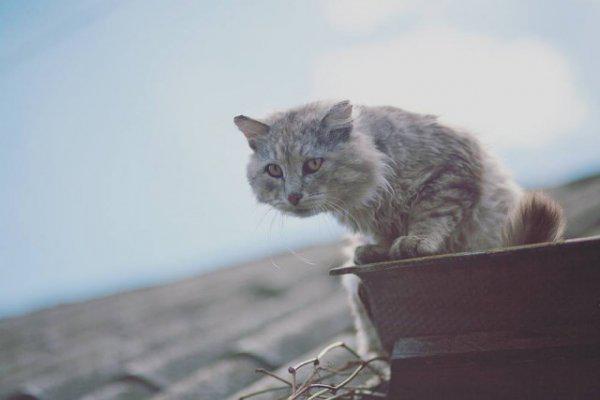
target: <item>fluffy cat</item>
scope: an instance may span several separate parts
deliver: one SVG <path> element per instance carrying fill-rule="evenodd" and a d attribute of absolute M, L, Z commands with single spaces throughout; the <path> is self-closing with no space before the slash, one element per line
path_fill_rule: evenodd
<path fill-rule="evenodd" d="M 248 180 L 259 202 L 266 203 L 285 213 L 305 217 L 324 212 L 332 214 L 337 220 L 361 236 L 362 244 L 354 250 L 354 263 L 359 264 L 387 260 L 556 240 L 561 236 L 564 225 L 561 209 L 551 200 L 540 193 L 525 194 L 470 133 L 440 124 L 435 116 L 412 113 L 393 107 L 353 106 L 348 100 L 335 103 L 317 102 L 273 114 L 260 121 L 241 115 L 234 118 L 234 122 L 246 137 L 253 151 L 247 169 Z M 383 353 L 380 344 L 363 303 L 360 283 L 355 276 L 345 276 L 344 283 L 349 292 L 358 338 L 359 351 L 364 355 Z"/>

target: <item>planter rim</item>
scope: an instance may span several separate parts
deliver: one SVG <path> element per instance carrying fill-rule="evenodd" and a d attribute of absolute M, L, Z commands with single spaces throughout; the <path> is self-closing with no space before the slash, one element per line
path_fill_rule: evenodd
<path fill-rule="evenodd" d="M 359 266 L 336 267 L 330 270 L 329 275 L 334 276 L 348 274 L 354 274 L 359 275 L 382 272 L 392 270 L 401 270 L 418 267 L 434 266 L 442 268 L 450 264 L 454 267 L 463 260 L 466 263 L 461 266 L 475 265 L 479 261 L 506 255 L 516 256 L 520 254 L 524 254 L 540 252 L 549 249 L 568 248 L 595 244 L 600 246 L 600 235 L 590 237 L 571 239 L 557 242 L 541 243 L 486 250 L 439 255 L 408 259 L 387 261 Z"/>

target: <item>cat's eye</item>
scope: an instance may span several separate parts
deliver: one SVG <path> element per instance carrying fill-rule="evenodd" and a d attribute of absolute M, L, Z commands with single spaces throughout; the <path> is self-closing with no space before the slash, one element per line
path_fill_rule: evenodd
<path fill-rule="evenodd" d="M 275 178 L 280 178 L 284 175 L 280 166 L 276 164 L 268 164 L 265 169 L 266 172 L 271 176 Z"/>
<path fill-rule="evenodd" d="M 323 158 L 314 158 L 306 161 L 303 166 L 303 173 L 306 174 L 310 174 L 314 173 L 319 170 L 323 162 Z"/>

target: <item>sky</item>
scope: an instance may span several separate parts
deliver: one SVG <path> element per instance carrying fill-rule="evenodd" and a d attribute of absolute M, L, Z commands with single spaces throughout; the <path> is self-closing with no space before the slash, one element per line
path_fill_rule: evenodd
<path fill-rule="evenodd" d="M 29 2 L 6 0 L 0 3 L 0 189 L 0 317 L 167 281 L 309 245 L 337 240 L 345 231 L 325 216 L 299 220 L 284 217 L 256 203 L 245 179 L 245 166 L 250 150 L 231 118 L 241 113 L 259 118 L 271 111 L 318 99 L 347 98 L 359 104 L 387 104 L 440 116 L 447 123 L 471 129 L 504 162 L 521 184 L 530 187 L 548 186 L 600 171 L 600 103 L 599 1 L 474 1 L 370 1 L 348 0 L 298 1 L 64 0 Z"/>

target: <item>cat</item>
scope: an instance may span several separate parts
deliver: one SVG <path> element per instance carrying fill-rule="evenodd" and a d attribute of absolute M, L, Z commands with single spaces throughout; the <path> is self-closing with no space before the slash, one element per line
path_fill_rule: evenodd
<path fill-rule="evenodd" d="M 436 116 L 419 114 L 388 106 L 353 106 L 349 100 L 335 102 L 314 102 L 281 112 L 277 112 L 260 121 L 241 115 L 235 117 L 234 122 L 245 136 L 252 151 L 247 168 L 247 178 L 259 202 L 268 204 L 284 213 L 305 218 L 320 213 L 329 213 L 359 236 L 361 244 L 355 247 L 353 261 L 358 265 L 381 261 L 558 240 L 563 233 L 564 220 L 561 208 L 549 198 L 539 192 L 525 193 L 471 133 L 439 123 Z M 385 354 L 369 318 L 361 285 L 357 277 L 350 275 L 343 278 L 344 285 L 348 291 L 357 334 L 358 351 L 364 356 Z"/>

